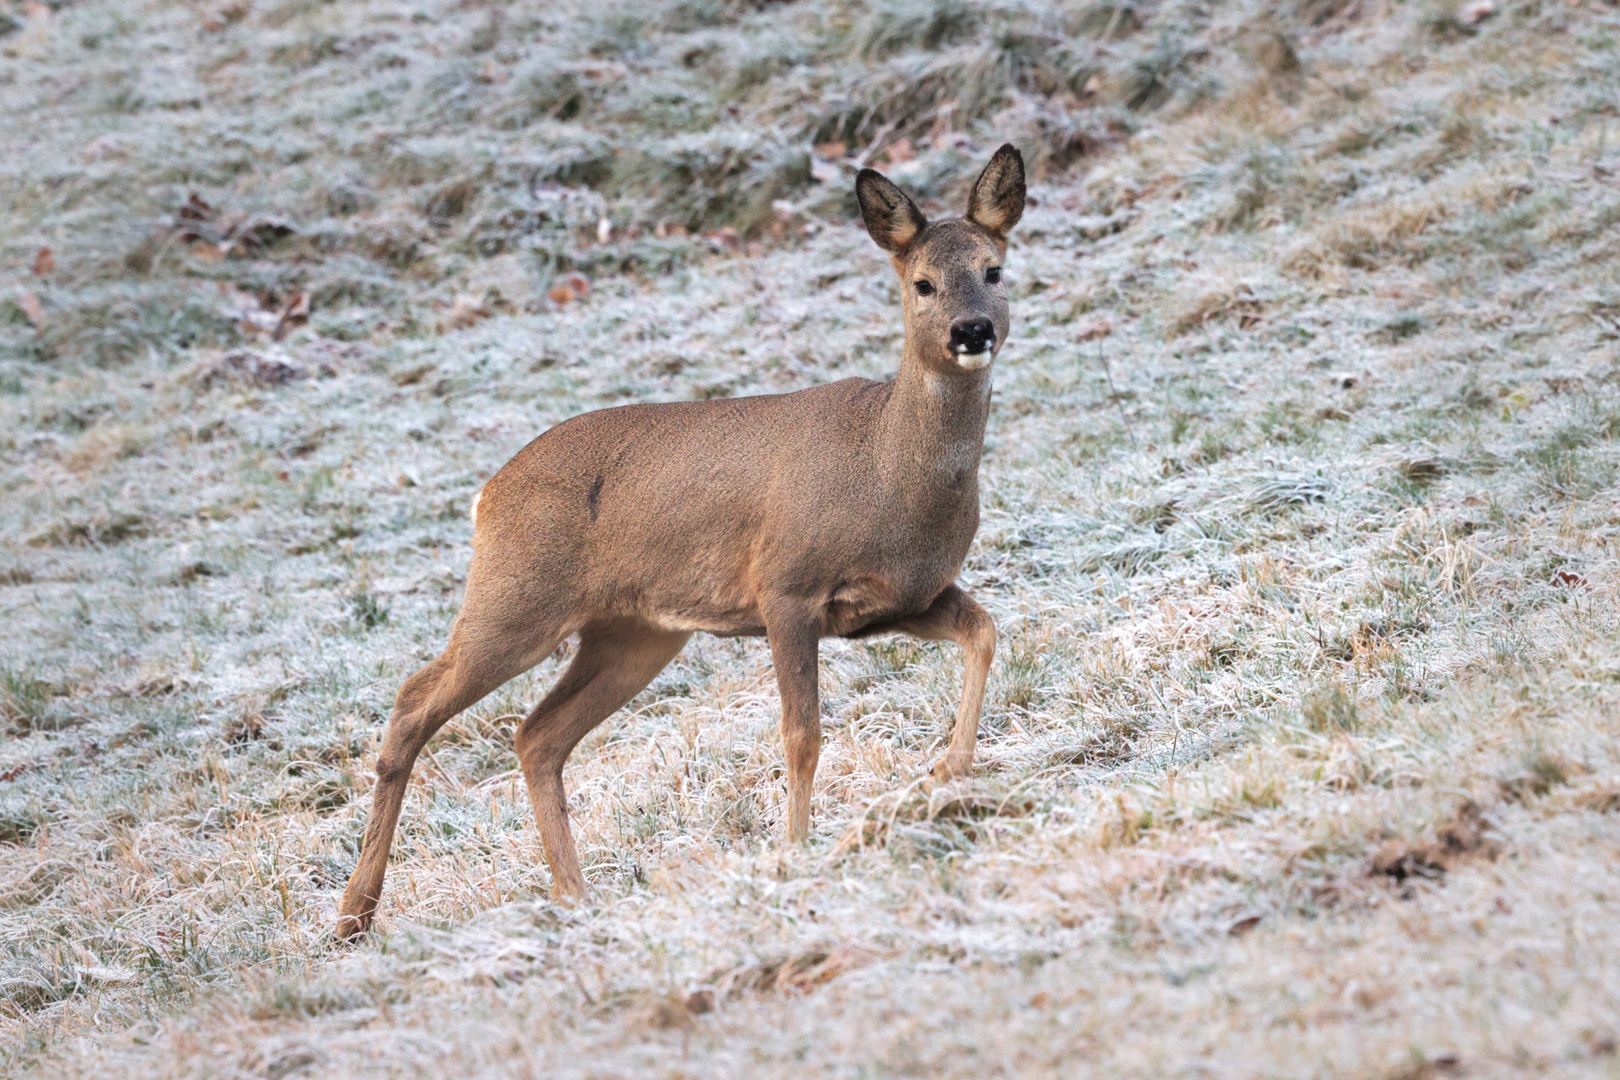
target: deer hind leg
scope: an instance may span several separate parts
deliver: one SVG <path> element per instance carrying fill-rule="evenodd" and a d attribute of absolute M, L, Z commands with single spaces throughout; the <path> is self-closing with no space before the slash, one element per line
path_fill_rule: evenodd
<path fill-rule="evenodd" d="M 533 647 L 521 652 L 479 641 L 467 629 L 469 624 L 464 612 L 444 653 L 404 681 L 399 691 L 376 763 L 376 779 L 362 850 L 339 907 L 337 937 L 350 938 L 365 932 L 370 926 L 380 898 L 390 850 L 412 768 L 421 750 L 446 721 L 534 664 L 555 648 L 556 640 L 535 645 L 533 630 L 521 637 L 514 635 L 504 640 L 525 641 Z"/>
<path fill-rule="evenodd" d="M 585 899 L 588 894 L 568 821 L 562 772 L 571 751 L 584 736 L 641 691 L 678 653 L 690 636 L 690 632 L 661 630 L 638 622 L 587 625 L 581 632 L 579 651 L 567 671 L 524 721 L 516 737 L 516 749 L 524 773 L 557 898 Z"/>
<path fill-rule="evenodd" d="M 931 776 L 940 781 L 971 775 L 980 718 L 988 674 L 997 638 L 994 622 L 984 608 L 953 584 L 943 592 L 923 614 L 885 628 L 925 640 L 951 640 L 962 646 L 965 654 L 965 674 L 963 694 L 948 751 L 931 769 Z"/>

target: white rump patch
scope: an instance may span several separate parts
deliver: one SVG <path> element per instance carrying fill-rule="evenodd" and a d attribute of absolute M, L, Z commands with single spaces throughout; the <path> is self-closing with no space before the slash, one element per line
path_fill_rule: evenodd
<path fill-rule="evenodd" d="M 469 508 L 469 518 L 476 528 L 478 507 L 483 493 L 482 487 L 475 495 Z"/>

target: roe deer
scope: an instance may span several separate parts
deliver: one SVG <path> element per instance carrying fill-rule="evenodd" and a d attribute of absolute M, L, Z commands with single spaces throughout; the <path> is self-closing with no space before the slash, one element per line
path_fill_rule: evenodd
<path fill-rule="evenodd" d="M 767 637 L 781 698 L 781 734 L 787 766 L 786 833 L 792 842 L 807 839 L 813 779 L 819 756 L 818 643 L 823 636 L 861 637 L 890 632 L 959 643 L 965 651 L 965 686 L 949 748 L 932 770 L 939 779 L 969 774 L 996 630 L 985 610 L 953 583 L 979 524 L 978 472 L 991 390 L 991 363 L 1007 336 L 1009 313 L 1001 277 L 1009 230 L 1021 219 L 1025 200 L 1024 161 L 1010 143 L 996 152 L 973 186 L 965 217 L 929 223 L 909 197 L 873 169 L 860 172 L 855 188 L 867 231 L 890 255 L 902 282 L 905 346 L 897 377 L 884 384 L 856 377 L 787 394 L 611 408 L 573 417 L 532 441 L 485 485 L 474 504 L 473 554 L 463 603 L 444 652 L 401 685 L 378 757 L 372 805 L 360 856 L 341 902 L 338 934 L 365 932 L 375 913 L 408 778 L 420 750 L 447 720 L 546 657 L 570 634 L 580 635 L 573 663 L 519 727 L 515 742 L 558 898 L 587 895 L 566 812 L 563 766 L 578 741 L 647 685 L 696 631 Z"/>

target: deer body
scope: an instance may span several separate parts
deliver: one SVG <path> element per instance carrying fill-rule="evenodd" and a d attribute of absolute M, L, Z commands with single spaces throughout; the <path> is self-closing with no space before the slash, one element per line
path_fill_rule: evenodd
<path fill-rule="evenodd" d="M 812 602 L 821 613 L 823 636 L 849 635 L 879 620 L 918 614 L 953 580 L 978 525 L 977 468 L 986 410 L 987 372 L 947 400 L 935 401 L 913 372 L 889 384 L 853 379 L 783 395 L 602 410 L 571 419 L 536 439 L 491 480 L 480 496 L 474 548 L 483 561 L 478 576 L 497 576 L 525 594 L 524 610 L 556 608 L 561 619 L 581 625 L 600 618 L 637 618 L 663 630 L 763 635 L 765 598 L 789 594 Z M 911 442 L 912 411 L 932 414 L 934 439 Z"/>
<path fill-rule="evenodd" d="M 382 748 L 362 854 L 340 906 L 340 936 L 364 931 L 374 914 L 410 768 L 426 741 L 446 720 L 547 656 L 569 635 L 580 635 L 574 662 L 519 728 L 516 745 L 558 895 L 582 897 L 585 889 L 567 820 L 561 768 L 578 740 L 648 684 L 695 631 L 768 637 L 782 699 L 782 733 L 788 769 L 788 836 L 799 841 L 808 835 L 811 786 L 820 746 L 817 642 L 827 636 L 859 637 L 887 631 L 961 643 L 968 653 L 964 694 L 950 748 L 933 771 L 943 778 L 969 772 L 995 632 L 988 614 L 952 583 L 978 526 L 978 467 L 989 403 L 991 357 L 1006 336 L 1007 312 L 998 284 L 1006 233 L 1023 209 L 1023 170 L 1016 151 L 1004 146 L 976 184 L 968 218 L 928 226 L 911 201 L 875 172 L 863 172 L 857 186 L 869 232 L 894 255 L 897 271 L 920 282 L 905 290 L 907 341 L 898 376 L 888 383 L 849 379 L 788 394 L 713 401 L 625 406 L 575 416 L 532 441 L 486 484 L 475 505 L 474 553 L 463 606 L 444 652 L 402 685 Z"/>

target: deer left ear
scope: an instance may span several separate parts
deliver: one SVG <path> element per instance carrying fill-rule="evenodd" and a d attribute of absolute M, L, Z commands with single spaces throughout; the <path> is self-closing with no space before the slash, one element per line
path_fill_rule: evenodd
<path fill-rule="evenodd" d="M 902 255 L 926 226 L 926 220 L 914 203 L 888 179 L 870 168 L 861 170 L 857 177 L 856 193 L 866 227 L 873 240 L 882 248 L 894 255 Z"/>
<path fill-rule="evenodd" d="M 1018 149 L 1009 143 L 997 150 L 972 188 L 966 218 L 999 237 L 1004 238 L 1021 218 L 1025 203 L 1025 171 L 1022 156 Z"/>

